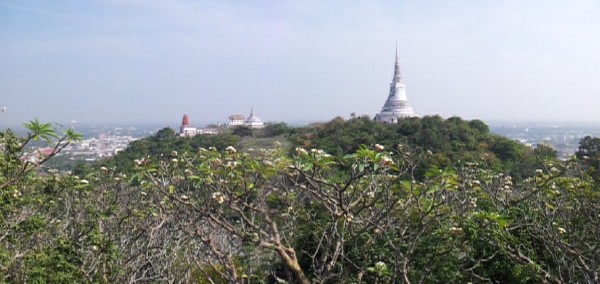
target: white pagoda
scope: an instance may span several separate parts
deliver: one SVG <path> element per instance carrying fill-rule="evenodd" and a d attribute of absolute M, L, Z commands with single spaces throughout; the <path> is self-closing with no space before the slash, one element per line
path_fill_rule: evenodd
<path fill-rule="evenodd" d="M 249 117 L 244 121 L 244 125 L 251 128 L 262 128 L 264 127 L 264 123 L 254 114 L 253 108 L 252 107 Z"/>
<path fill-rule="evenodd" d="M 413 117 L 418 116 L 412 108 L 407 98 L 405 86 L 401 76 L 398 59 L 398 49 L 396 46 L 396 55 L 393 79 L 390 85 L 390 90 L 389 95 L 380 113 L 375 116 L 376 121 L 387 123 L 396 123 L 401 117 Z"/>

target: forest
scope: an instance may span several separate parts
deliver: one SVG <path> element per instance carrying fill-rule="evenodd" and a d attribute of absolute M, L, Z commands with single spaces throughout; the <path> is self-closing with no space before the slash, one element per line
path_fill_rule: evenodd
<path fill-rule="evenodd" d="M 402 119 L 396 124 L 380 124 L 363 115 L 295 128 L 279 122 L 258 130 L 240 127 L 222 134 L 178 137 L 173 129 L 165 128 L 150 137 L 132 142 L 124 152 L 93 165 L 81 164 L 69 171 L 55 169 L 50 165 L 64 147 L 82 138 L 73 128 L 62 129 L 34 120 L 25 124 L 29 134 L 20 137 L 8 128 L 0 133 L 0 282 L 5 283 L 455 283 L 600 283 L 600 137 L 584 137 L 576 154 L 566 160 L 558 160 L 556 151 L 547 145 L 530 147 L 491 133 L 483 121 L 435 116 Z M 27 151 L 27 145 L 43 140 L 55 149 L 47 156 Z"/>

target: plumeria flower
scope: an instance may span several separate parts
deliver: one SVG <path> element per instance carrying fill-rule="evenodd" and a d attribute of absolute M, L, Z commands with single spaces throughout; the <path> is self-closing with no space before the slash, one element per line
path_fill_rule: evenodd
<path fill-rule="evenodd" d="M 212 199 L 218 204 L 223 204 L 225 201 L 225 196 L 220 192 L 214 192 L 212 195 Z"/>
<path fill-rule="evenodd" d="M 300 147 L 296 147 L 298 148 L 295 148 L 296 154 L 300 156 L 301 155 L 305 155 L 309 153 L 304 149 Z"/>
<path fill-rule="evenodd" d="M 375 267 L 379 270 L 383 270 L 386 269 L 386 264 L 382 261 L 378 261 L 380 262 L 375 263 Z"/>
<path fill-rule="evenodd" d="M 385 156 L 381 159 L 383 165 L 385 166 L 389 166 L 394 164 L 393 160 L 389 157 Z"/>

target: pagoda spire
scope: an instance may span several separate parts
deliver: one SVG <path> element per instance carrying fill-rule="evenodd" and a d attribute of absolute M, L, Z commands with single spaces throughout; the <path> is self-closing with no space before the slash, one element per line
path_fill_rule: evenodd
<path fill-rule="evenodd" d="M 380 113 L 375 116 L 375 120 L 386 123 L 396 123 L 401 117 L 411 117 L 418 116 L 414 111 L 408 101 L 406 93 L 405 85 L 402 79 L 399 66 L 398 51 L 398 46 L 396 42 L 396 53 L 395 58 L 394 73 L 392 81 L 390 84 L 390 89 L 388 97 Z"/>
<path fill-rule="evenodd" d="M 402 80 L 399 64 L 398 53 L 398 46 L 396 41 L 396 47 L 395 62 L 393 80 L 393 82 L 401 82 Z"/>

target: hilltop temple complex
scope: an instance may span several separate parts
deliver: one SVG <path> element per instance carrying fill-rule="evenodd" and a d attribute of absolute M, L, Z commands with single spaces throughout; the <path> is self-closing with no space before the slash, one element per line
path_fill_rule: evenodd
<path fill-rule="evenodd" d="M 244 115 L 238 114 L 234 114 L 229 116 L 229 121 L 225 125 L 229 127 L 242 126 L 251 128 L 256 129 L 264 128 L 264 123 L 254 113 L 253 108 L 252 108 L 249 116 L 245 117 Z M 178 135 L 178 136 L 183 137 L 190 137 L 201 134 L 218 134 L 220 131 L 216 128 L 198 128 L 191 125 L 190 126 L 188 114 L 184 114 Z"/>
<path fill-rule="evenodd" d="M 396 54 L 394 72 L 392 81 L 390 87 L 389 95 L 380 113 L 375 116 L 375 120 L 384 123 L 396 123 L 401 117 L 413 117 L 418 116 L 408 101 L 404 82 L 403 82 L 399 66 L 398 57 L 398 49 L 396 46 Z"/>

